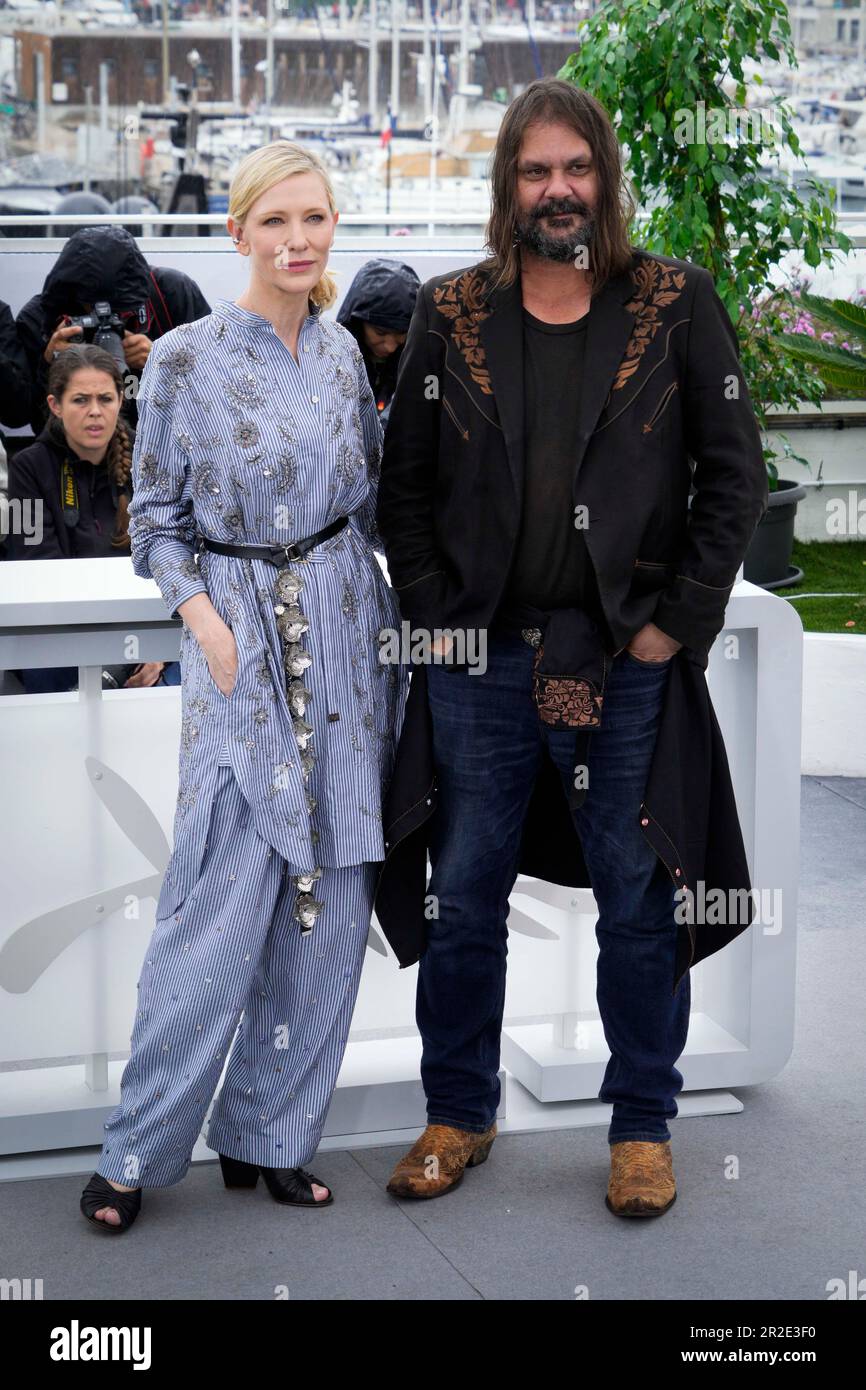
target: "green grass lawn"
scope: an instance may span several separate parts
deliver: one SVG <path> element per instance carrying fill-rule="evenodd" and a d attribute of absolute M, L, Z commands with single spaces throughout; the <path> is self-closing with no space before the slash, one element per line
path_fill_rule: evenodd
<path fill-rule="evenodd" d="M 793 602 L 806 631 L 866 634 L 866 540 L 831 542 L 801 542 L 794 539 L 792 562 L 804 570 L 804 583 L 776 591 L 777 596 Z M 797 594 L 849 594 L 855 597 L 820 597 L 797 600 Z"/>

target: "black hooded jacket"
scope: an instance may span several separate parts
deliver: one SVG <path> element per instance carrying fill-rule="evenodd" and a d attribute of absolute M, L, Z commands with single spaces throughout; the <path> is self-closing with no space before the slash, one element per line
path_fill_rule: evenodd
<path fill-rule="evenodd" d="M 0 300 L 0 423 L 10 429 L 15 429 L 25 426 L 30 419 L 31 397 L 30 371 L 9 305 Z"/>
<path fill-rule="evenodd" d="M 49 411 L 49 420 L 35 441 L 9 459 L 9 502 L 22 504 L 22 514 L 29 529 L 38 520 L 33 503 L 41 502 L 41 535 L 38 543 L 28 543 L 17 527 L 10 527 L 6 543 L 5 558 L 11 560 L 83 558 L 115 556 L 130 557 L 130 546 L 112 546 L 119 497 L 117 488 L 109 473 L 107 461 L 95 464 L 79 457 L 67 440 L 60 422 Z M 62 479 L 64 458 L 69 458 L 75 486 L 67 500 L 78 506 L 64 506 Z M 130 500 L 133 490 L 131 478 L 125 490 Z"/>
<path fill-rule="evenodd" d="M 360 346 L 383 427 L 386 423 L 394 391 L 402 347 L 385 359 L 379 361 L 370 352 L 365 343 L 361 323 L 365 322 L 400 332 L 407 332 L 414 308 L 420 281 L 414 270 L 405 263 L 376 257 L 367 262 L 356 275 L 336 316 L 337 322 L 349 329 Z"/>
<path fill-rule="evenodd" d="M 97 300 L 107 300 L 114 312 L 143 308 L 143 322 L 130 324 L 130 331 L 143 333 L 154 341 L 177 325 L 195 321 L 210 313 L 210 307 L 195 282 L 183 272 L 169 267 L 150 267 L 132 235 L 122 226 L 81 227 L 69 238 L 44 282 L 43 289 L 23 306 L 15 321 L 31 375 L 30 425 L 35 435 L 39 435 L 50 414 L 46 401 L 49 366 L 43 352 L 63 313 L 80 317 L 84 302 L 94 305 Z M 124 401 L 123 416 L 132 427 L 137 424 L 137 409 L 134 397 Z M 139 374 L 127 367 L 125 371 L 138 380 Z"/>

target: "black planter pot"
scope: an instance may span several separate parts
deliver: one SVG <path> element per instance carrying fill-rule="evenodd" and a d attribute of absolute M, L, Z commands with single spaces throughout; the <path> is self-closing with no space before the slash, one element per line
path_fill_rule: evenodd
<path fill-rule="evenodd" d="M 744 579 L 769 590 L 781 588 L 799 583 L 803 577 L 803 571 L 791 563 L 797 505 L 807 495 L 803 485 L 791 480 L 778 479 L 776 490 L 769 492 L 768 508 L 760 521 L 744 558 Z"/>

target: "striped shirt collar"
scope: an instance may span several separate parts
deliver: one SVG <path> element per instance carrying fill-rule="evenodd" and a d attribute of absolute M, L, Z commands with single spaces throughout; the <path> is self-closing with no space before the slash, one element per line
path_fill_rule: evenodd
<path fill-rule="evenodd" d="M 255 330 L 260 330 L 264 328 L 273 328 L 273 324 L 265 317 L 238 305 L 233 301 L 226 298 L 218 298 L 214 305 L 213 312 L 221 314 L 240 326 Z M 321 307 L 308 300 L 308 306 L 311 310 L 304 323 L 316 322 L 321 316 Z"/>

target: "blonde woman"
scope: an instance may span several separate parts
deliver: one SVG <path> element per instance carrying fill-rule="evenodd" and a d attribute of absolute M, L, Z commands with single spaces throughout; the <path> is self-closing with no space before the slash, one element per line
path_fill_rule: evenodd
<path fill-rule="evenodd" d="M 211 315 L 170 332 L 155 343 L 141 379 L 130 520 L 135 573 L 157 580 L 170 611 L 182 619 L 182 722 L 174 842 L 139 983 L 138 1005 L 119 1105 L 108 1120 L 101 1159 L 80 1203 L 84 1215 L 101 1231 L 124 1232 L 138 1213 L 142 1189 L 172 1185 L 183 1177 L 231 1047 L 226 1075 L 210 1120 L 206 1143 L 218 1153 L 227 1188 L 253 1188 L 261 1173 L 275 1201 L 314 1209 L 332 1204 L 331 1189 L 305 1168 L 317 1149 L 345 1047 L 365 952 L 378 866 L 384 855 L 380 807 L 393 764 L 408 685 L 408 669 L 379 661 L 379 629 L 398 627 L 398 608 L 372 550 L 381 547 L 374 520 L 382 432 L 361 354 L 350 332 L 321 315 L 338 297 L 327 264 L 338 216 L 328 173 L 314 154 L 281 139 L 251 153 L 239 164 L 230 189 L 228 229 L 238 253 L 249 263 L 249 284 L 237 301 L 219 298 Z"/>

